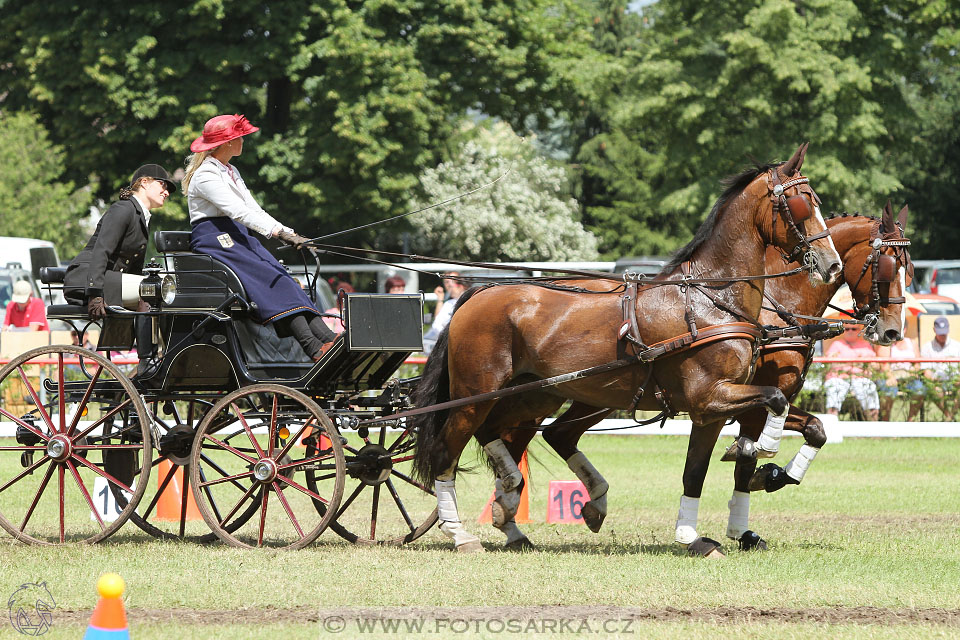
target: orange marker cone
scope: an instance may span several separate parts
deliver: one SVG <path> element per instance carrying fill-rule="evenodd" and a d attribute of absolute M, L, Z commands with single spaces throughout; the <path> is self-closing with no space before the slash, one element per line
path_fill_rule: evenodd
<path fill-rule="evenodd" d="M 521 494 L 517 512 L 515 518 L 516 524 L 530 524 L 529 511 L 529 472 L 526 452 L 524 452 L 518 465 L 523 478 L 524 484 Z M 478 523 L 485 524 L 492 524 L 492 519 L 491 506 L 495 497 L 495 490 L 478 519 Z"/>
<path fill-rule="evenodd" d="M 98 580 L 97 587 L 100 597 L 91 618 L 90 623 L 84 636 L 84 640 L 126 640 L 130 638 L 124 606 L 121 597 L 125 588 L 124 580 L 116 573 L 105 573 Z"/>
<path fill-rule="evenodd" d="M 183 477 L 184 467 L 178 465 L 173 476 L 160 496 L 157 503 L 155 519 L 165 521 L 179 522 L 181 517 L 183 490 Z M 185 520 L 190 521 L 203 520 L 191 490 L 187 497 Z M 157 480 L 159 488 L 169 473 L 173 463 L 168 460 L 162 460 L 158 465 Z"/>

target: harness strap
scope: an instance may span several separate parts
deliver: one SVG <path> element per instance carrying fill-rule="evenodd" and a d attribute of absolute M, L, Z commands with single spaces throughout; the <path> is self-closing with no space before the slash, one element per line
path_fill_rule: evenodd
<path fill-rule="evenodd" d="M 763 335 L 760 328 L 752 324 L 741 322 L 733 322 L 699 329 L 696 338 L 692 332 L 667 340 L 656 343 L 640 353 L 638 357 L 642 362 L 649 362 L 655 359 L 674 352 L 704 345 L 724 339 L 736 339 L 740 338 L 758 342 Z"/>

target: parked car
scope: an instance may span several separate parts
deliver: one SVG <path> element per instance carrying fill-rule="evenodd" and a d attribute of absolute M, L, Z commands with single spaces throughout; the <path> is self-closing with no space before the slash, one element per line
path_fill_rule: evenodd
<path fill-rule="evenodd" d="M 920 313 L 934 315 L 960 315 L 960 304 L 953 298 L 941 295 L 931 294 L 915 294 L 911 296 L 913 303 L 922 306 L 922 312 L 913 305 L 908 304 L 908 308 L 916 315 Z"/>
<path fill-rule="evenodd" d="M 657 256 L 641 256 L 639 257 L 624 257 L 617 260 L 614 267 L 614 273 L 623 273 L 629 271 L 645 275 L 657 275 L 667 263 L 669 258 Z"/>
<path fill-rule="evenodd" d="M 955 300 L 960 300 L 960 260 L 939 260 L 935 261 L 925 261 L 923 274 L 916 274 L 915 289 L 920 293 L 926 293 L 946 296 Z"/>

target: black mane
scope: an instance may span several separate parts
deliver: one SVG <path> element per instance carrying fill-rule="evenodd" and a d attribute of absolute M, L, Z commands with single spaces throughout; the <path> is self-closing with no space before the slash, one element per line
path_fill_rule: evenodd
<path fill-rule="evenodd" d="M 784 163 L 772 163 L 764 165 L 756 165 L 743 171 L 739 174 L 725 178 L 721 182 L 726 188 L 714 205 L 711 211 L 690 242 L 672 255 L 671 259 L 663 268 L 660 273 L 664 275 L 668 274 L 684 262 L 691 259 L 693 254 L 706 240 L 712 236 L 720 210 L 733 198 L 740 194 L 747 185 L 760 175 Z"/>

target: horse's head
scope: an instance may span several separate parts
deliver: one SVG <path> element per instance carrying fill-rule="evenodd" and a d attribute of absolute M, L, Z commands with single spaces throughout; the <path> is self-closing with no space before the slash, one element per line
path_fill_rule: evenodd
<path fill-rule="evenodd" d="M 820 199 L 809 184 L 809 180 L 799 172 L 809 143 L 803 143 L 787 162 L 771 168 L 767 174 L 767 192 L 772 205 L 769 209 L 771 234 L 767 241 L 783 253 L 788 263 L 794 260 L 801 261 L 809 270 L 809 277 L 813 285 L 834 282 L 842 271 L 841 259 L 830 237 L 830 233 L 820 211 Z"/>
<path fill-rule="evenodd" d="M 882 345 L 888 345 L 901 339 L 904 333 L 905 313 L 905 292 L 913 277 L 913 265 L 907 249 L 911 242 L 905 237 L 905 231 L 908 207 L 904 206 L 895 219 L 889 200 L 883 210 L 882 219 L 871 221 L 869 237 L 863 238 L 855 254 L 849 255 L 844 269 L 846 281 L 851 291 L 855 306 L 854 315 L 864 323 L 863 335 L 867 340 Z"/>

